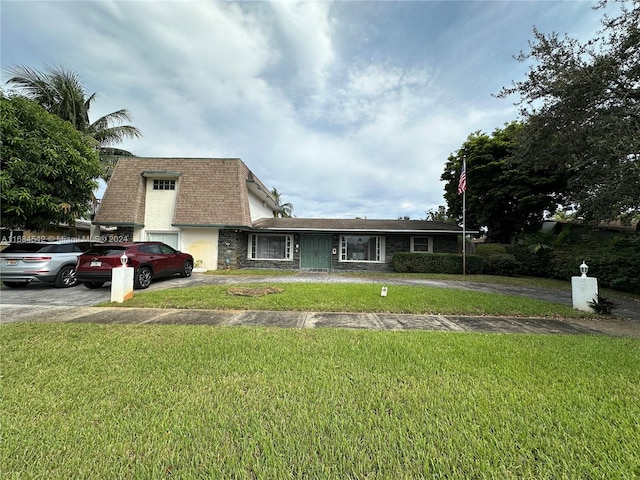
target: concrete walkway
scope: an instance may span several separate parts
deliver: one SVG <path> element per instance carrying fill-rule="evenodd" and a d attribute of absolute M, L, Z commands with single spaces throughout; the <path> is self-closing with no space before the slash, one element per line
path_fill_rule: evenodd
<path fill-rule="evenodd" d="M 83 322 L 109 324 L 178 324 L 224 326 L 254 326 L 288 328 L 317 328 L 324 327 L 381 330 L 421 330 L 463 332 L 553 334 L 599 334 L 640 338 L 640 323 L 618 319 L 594 320 L 577 319 L 563 320 L 535 318 L 457 316 L 373 313 L 270 311 L 231 311 L 180 309 L 162 309 L 107 307 L 57 307 L 43 308 L 15 318 L 12 321 L 47 322 Z"/>
<path fill-rule="evenodd" d="M 2 323 L 27 321 L 36 322 L 81 322 L 127 324 L 182 324 L 232 326 L 265 326 L 289 328 L 306 328 L 327 327 L 384 330 L 431 330 L 465 332 L 562 334 L 599 334 L 640 338 L 640 302 L 634 299 L 613 299 L 620 304 L 614 316 L 603 319 L 554 319 L 532 318 L 426 315 L 368 313 L 273 311 L 234 311 L 105 307 L 54 304 L 44 305 L 6 303 L 4 295 L 0 310 Z M 299 282 L 318 283 L 376 283 L 382 285 L 398 285 L 429 286 L 501 293 L 517 296 L 525 296 L 571 305 L 571 292 L 503 285 L 461 282 L 435 281 L 397 277 L 380 278 L 370 277 L 354 277 L 323 273 L 301 273 L 293 276 L 226 276 L 195 274 L 191 279 L 172 279 L 154 282 L 150 290 L 212 284 Z"/>

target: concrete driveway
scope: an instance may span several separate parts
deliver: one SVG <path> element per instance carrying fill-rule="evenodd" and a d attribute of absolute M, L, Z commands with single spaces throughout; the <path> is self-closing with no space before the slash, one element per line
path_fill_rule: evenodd
<path fill-rule="evenodd" d="M 270 325 L 300 327 L 334 326 L 339 327 L 385 329 L 419 329 L 464 331 L 550 333 L 599 333 L 640 337 L 640 301 L 615 298 L 619 305 L 615 312 L 617 317 L 595 322 L 591 320 L 564 320 L 473 317 L 446 317 L 438 315 L 344 314 L 312 312 L 223 312 L 145 309 L 85 308 L 110 299 L 110 283 L 98 289 L 87 289 L 83 285 L 62 290 L 45 284 L 33 284 L 24 289 L 0 288 L 0 319 L 3 323 L 21 321 L 85 321 L 139 323 L 184 323 Z M 300 283 L 374 283 L 389 285 L 429 286 L 491 292 L 536 298 L 571 305 L 571 292 L 526 288 L 513 286 L 463 282 L 437 281 L 396 277 L 380 278 L 343 276 L 338 274 L 302 272 L 291 276 L 228 276 L 195 274 L 189 278 L 168 278 L 154 281 L 147 291 L 212 284 L 263 283 L 293 282 Z"/>

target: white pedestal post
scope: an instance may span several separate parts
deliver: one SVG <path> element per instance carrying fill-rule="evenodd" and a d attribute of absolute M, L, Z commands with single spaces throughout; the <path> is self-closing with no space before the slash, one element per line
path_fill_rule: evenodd
<path fill-rule="evenodd" d="M 134 267 L 118 267 L 112 269 L 111 296 L 111 302 L 123 303 L 124 301 L 133 297 L 133 289 Z"/>
<path fill-rule="evenodd" d="M 597 278 L 593 277 L 587 277 L 586 275 L 588 268 L 584 261 L 580 268 L 582 275 L 572 277 L 572 298 L 573 308 L 583 311 L 590 312 L 594 312 L 593 308 L 589 305 L 592 301 L 598 301 L 598 285 Z"/>
<path fill-rule="evenodd" d="M 133 297 L 134 269 L 133 267 L 127 267 L 128 257 L 124 253 L 121 258 L 122 267 L 116 267 L 112 269 L 111 296 L 111 302 L 123 303 L 124 301 Z"/>

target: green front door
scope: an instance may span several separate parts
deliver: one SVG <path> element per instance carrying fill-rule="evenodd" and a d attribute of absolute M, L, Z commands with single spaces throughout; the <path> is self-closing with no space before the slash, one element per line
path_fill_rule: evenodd
<path fill-rule="evenodd" d="M 300 268 L 305 269 L 331 269 L 331 236 L 311 235 L 307 236 L 301 236 L 300 247 Z"/>

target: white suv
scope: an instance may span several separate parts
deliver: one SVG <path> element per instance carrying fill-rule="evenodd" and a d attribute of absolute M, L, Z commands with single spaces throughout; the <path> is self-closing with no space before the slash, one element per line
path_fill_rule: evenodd
<path fill-rule="evenodd" d="M 60 242 L 35 242 L 13 243 L 0 252 L 0 280 L 6 286 L 12 288 L 24 288 L 30 283 L 35 281 L 51 283 L 58 287 L 72 287 L 78 284 L 76 273 L 76 262 L 79 255 L 90 248 L 94 244 L 90 242 L 58 241 Z"/>

